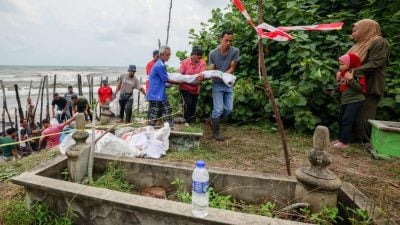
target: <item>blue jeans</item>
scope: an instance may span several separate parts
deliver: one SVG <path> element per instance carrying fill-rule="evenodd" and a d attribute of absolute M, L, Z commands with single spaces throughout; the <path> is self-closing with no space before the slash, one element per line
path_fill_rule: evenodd
<path fill-rule="evenodd" d="M 220 82 L 213 82 L 212 87 L 213 106 L 213 110 L 211 116 L 211 118 L 216 119 L 224 117 L 226 117 L 232 112 L 233 108 L 233 101 L 234 97 L 233 92 L 233 88 L 231 87 L 227 87 L 224 83 Z"/>
<path fill-rule="evenodd" d="M 339 123 L 340 127 L 339 132 L 339 141 L 345 144 L 348 144 L 352 130 L 353 126 L 354 125 L 357 118 L 359 112 L 363 105 L 364 101 L 359 101 L 361 102 L 355 102 L 342 105 L 341 104 L 339 119 Z"/>

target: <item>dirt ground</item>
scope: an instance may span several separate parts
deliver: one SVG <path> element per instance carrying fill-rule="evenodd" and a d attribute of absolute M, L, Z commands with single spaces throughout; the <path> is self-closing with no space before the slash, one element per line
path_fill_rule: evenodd
<path fill-rule="evenodd" d="M 261 172 L 274 174 L 287 175 L 285 163 L 283 156 L 279 133 L 267 126 L 258 125 L 244 126 L 229 126 L 222 124 L 223 132 L 227 139 L 221 143 L 204 137 L 198 150 L 184 152 L 170 151 L 162 160 L 195 164 L 196 160 L 201 159 L 205 160 L 208 166 Z M 400 160 L 375 160 L 359 145 L 355 145 L 345 150 L 340 150 L 329 148 L 328 152 L 332 155 L 333 161 L 329 168 L 337 174 L 343 181 L 350 182 L 368 197 L 381 209 L 386 213 L 387 217 L 400 221 Z M 292 175 L 296 169 L 303 165 L 308 165 L 307 154 L 312 148 L 312 136 L 297 134 L 293 132 L 286 132 L 289 150 Z M 12 169 L 5 166 L 0 166 L 0 175 L 18 174 L 58 155 L 57 149 L 28 157 L 27 161 L 17 163 Z M 22 199 L 24 192 L 22 188 L 7 181 L 0 181 L 0 215 L 11 200 Z M 0 225 L 2 223 L 0 216 Z"/>
<path fill-rule="evenodd" d="M 283 156 L 280 137 L 278 132 L 273 132 L 268 128 L 252 126 L 224 126 L 223 132 L 227 139 L 223 142 L 219 142 L 205 138 L 202 142 L 199 149 L 194 151 L 180 152 L 170 152 L 165 159 L 171 161 L 193 163 L 199 159 L 204 159 L 209 166 L 262 172 L 283 175 L 287 175 L 286 170 L 285 161 Z M 328 167 L 334 172 L 344 181 L 351 183 L 361 191 L 381 209 L 385 212 L 387 216 L 400 222 L 400 160 L 375 160 L 365 151 L 361 145 L 353 145 L 349 149 L 341 150 L 329 148 L 328 152 L 332 155 L 333 163 Z M 300 135 L 292 132 L 286 134 L 290 153 L 291 174 L 293 175 L 296 169 L 303 165 L 309 165 L 307 157 L 307 153 L 312 149 L 312 135 Z"/>

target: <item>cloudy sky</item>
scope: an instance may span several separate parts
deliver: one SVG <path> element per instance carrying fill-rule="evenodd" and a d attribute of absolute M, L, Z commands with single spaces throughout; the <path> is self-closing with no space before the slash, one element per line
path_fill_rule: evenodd
<path fill-rule="evenodd" d="M 168 16 L 169 0 L 91 0 L 87 1 L 77 0 L 0 0 L 0 65 L 56 65 L 79 66 L 125 66 L 129 64 L 135 64 L 143 67 L 151 58 L 151 52 L 158 47 L 157 38 L 165 44 Z M 180 50 L 190 50 L 188 32 L 190 28 L 198 29 L 200 22 L 206 22 L 211 16 L 211 8 L 225 8 L 230 1 L 226 0 L 173 0 L 172 16 L 169 43 L 173 51 Z M 178 61 L 173 52 L 170 64 L 177 65 Z"/>

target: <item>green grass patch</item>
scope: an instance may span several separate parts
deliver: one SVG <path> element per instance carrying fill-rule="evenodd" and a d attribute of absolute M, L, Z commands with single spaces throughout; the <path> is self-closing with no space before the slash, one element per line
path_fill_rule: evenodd
<path fill-rule="evenodd" d="M 121 162 L 120 162 L 114 161 L 116 162 L 108 162 L 106 172 L 102 175 L 95 178 L 94 181 L 89 184 L 90 185 L 95 187 L 106 188 L 112 190 L 123 192 L 131 192 L 134 186 L 125 180 L 125 174 L 121 166 Z"/>
<path fill-rule="evenodd" d="M 66 213 L 59 213 L 51 211 L 46 204 L 42 203 L 36 203 L 30 208 L 28 208 L 23 200 L 15 200 L 10 203 L 7 208 L 4 212 L 4 221 L 5 225 L 31 225 L 35 224 L 40 225 L 73 225 L 73 218 L 77 217 L 70 208 Z"/>
<path fill-rule="evenodd" d="M 37 166 L 46 162 L 47 160 L 52 159 L 59 155 L 60 153 L 58 149 L 50 149 L 48 150 L 43 150 L 39 152 L 37 152 L 27 157 L 23 157 L 23 158 L 19 160 L 0 163 L 0 181 L 4 181 L 8 180 L 13 177 L 22 173 L 23 172 L 30 170 Z"/>

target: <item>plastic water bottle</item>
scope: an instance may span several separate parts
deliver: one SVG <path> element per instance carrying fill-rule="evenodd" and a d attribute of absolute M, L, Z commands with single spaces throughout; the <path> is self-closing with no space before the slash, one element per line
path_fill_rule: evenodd
<path fill-rule="evenodd" d="M 192 177 L 192 212 L 194 216 L 202 218 L 207 216 L 208 214 L 208 206 L 209 202 L 208 187 L 209 176 L 208 172 L 205 167 L 205 162 L 202 160 L 200 160 L 196 162 L 196 167 L 193 172 Z"/>

